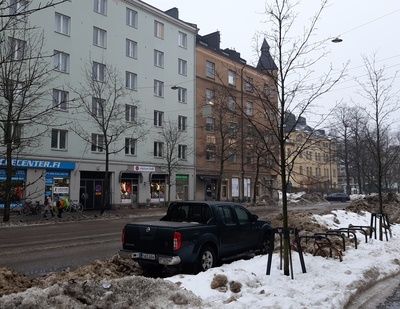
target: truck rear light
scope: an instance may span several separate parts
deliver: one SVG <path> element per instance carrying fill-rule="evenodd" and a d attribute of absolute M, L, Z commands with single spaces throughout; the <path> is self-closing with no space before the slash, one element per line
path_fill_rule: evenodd
<path fill-rule="evenodd" d="M 124 227 L 122 233 L 122 245 L 124 245 L 125 241 L 125 239 L 126 227 Z"/>
<path fill-rule="evenodd" d="M 179 250 L 181 248 L 182 242 L 181 233 L 177 232 L 174 232 L 173 249 L 174 250 Z"/>

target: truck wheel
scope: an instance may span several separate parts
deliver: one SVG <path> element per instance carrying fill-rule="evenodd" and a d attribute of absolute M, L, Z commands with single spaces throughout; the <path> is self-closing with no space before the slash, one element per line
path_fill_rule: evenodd
<path fill-rule="evenodd" d="M 267 233 L 265 233 L 262 240 L 260 254 L 263 255 L 267 254 L 269 253 L 270 241 L 270 235 Z"/>
<path fill-rule="evenodd" d="M 200 272 L 205 271 L 211 268 L 216 266 L 216 254 L 213 248 L 209 246 L 204 246 L 201 250 L 199 256 L 198 255 L 197 267 L 196 272 Z"/>

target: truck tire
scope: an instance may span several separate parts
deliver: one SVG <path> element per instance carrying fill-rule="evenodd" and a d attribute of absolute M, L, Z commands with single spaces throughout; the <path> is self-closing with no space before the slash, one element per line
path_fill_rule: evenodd
<path fill-rule="evenodd" d="M 197 264 L 196 266 L 195 273 L 205 271 L 216 266 L 216 254 L 214 250 L 214 249 L 210 246 L 205 245 L 200 251 L 200 253 L 197 260 Z"/>
<path fill-rule="evenodd" d="M 260 252 L 261 255 L 265 255 L 269 253 L 270 241 L 270 235 L 269 233 L 265 233 L 263 237 L 261 245 Z"/>

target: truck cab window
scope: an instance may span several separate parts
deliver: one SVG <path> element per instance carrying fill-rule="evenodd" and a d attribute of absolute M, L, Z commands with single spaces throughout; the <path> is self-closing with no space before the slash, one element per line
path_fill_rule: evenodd
<path fill-rule="evenodd" d="M 239 224 L 243 225 L 252 223 L 251 222 L 251 219 L 248 213 L 243 209 L 239 207 L 235 207 L 235 211 L 238 218 Z"/>

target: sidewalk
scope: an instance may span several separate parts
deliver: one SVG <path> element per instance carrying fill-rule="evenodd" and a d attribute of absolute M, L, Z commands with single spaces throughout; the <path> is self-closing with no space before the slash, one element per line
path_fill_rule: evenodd
<path fill-rule="evenodd" d="M 106 218 L 137 217 L 153 215 L 162 217 L 166 212 L 168 208 L 162 207 L 156 207 L 136 208 L 120 207 L 122 208 L 110 209 L 106 209 L 102 215 L 100 213 L 100 209 L 92 210 L 85 210 L 82 212 L 76 212 L 74 211 L 69 213 L 65 212 L 62 213 L 62 218 L 58 218 L 56 212 L 54 217 L 52 218 L 49 212 L 46 218 L 41 215 L 22 215 L 17 211 L 12 211 L 10 215 L 10 222 L 32 223 L 35 221 L 39 222 L 59 220 L 57 221 L 80 221 L 97 219 Z M 3 218 L 4 210 L 0 208 L 0 224 L 4 223 L 3 222 Z"/>

